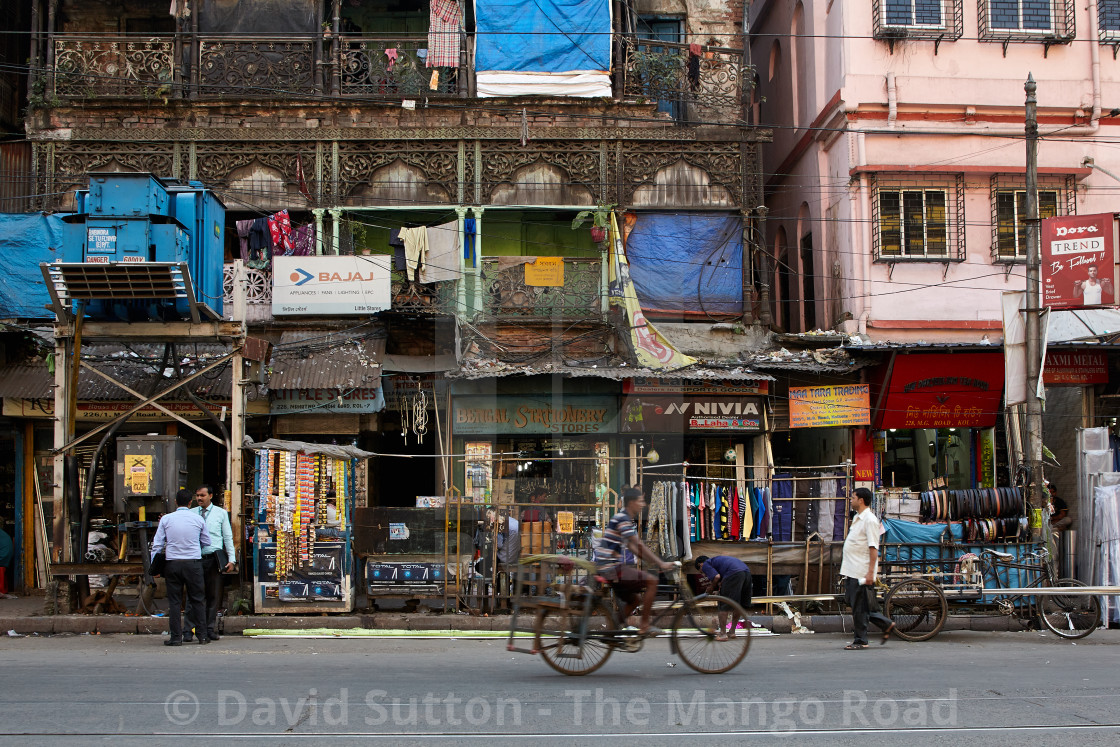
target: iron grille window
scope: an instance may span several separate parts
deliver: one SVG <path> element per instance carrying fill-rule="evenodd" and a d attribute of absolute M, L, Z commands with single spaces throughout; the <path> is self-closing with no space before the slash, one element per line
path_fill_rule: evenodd
<path fill-rule="evenodd" d="M 886 24 L 892 26 L 910 26 L 941 27 L 943 23 L 942 0 L 883 0 L 883 9 Z"/>
<path fill-rule="evenodd" d="M 1098 0 L 1098 30 L 1101 41 L 1113 43 L 1120 41 L 1120 0 Z"/>
<path fill-rule="evenodd" d="M 889 42 L 893 46 L 897 41 L 905 39 L 927 39 L 937 41 L 958 39 L 963 35 L 962 0 L 872 0 L 875 38 Z"/>
<path fill-rule="evenodd" d="M 1026 213 L 1026 190 L 996 192 L 996 218 L 997 250 L 1000 258 L 1021 258 L 1026 257 L 1027 225 L 1024 221 Z M 1058 216 L 1059 193 L 1055 190 L 1040 190 L 1038 194 L 1039 202 L 1039 217 L 1043 219 Z"/>
<path fill-rule="evenodd" d="M 877 177 L 875 183 L 875 257 L 882 261 L 927 259 L 941 261 L 963 259 L 964 253 L 960 240 L 960 227 L 963 223 L 963 179 L 959 176 L 931 176 L 925 184 L 911 176 L 894 178 L 887 175 Z"/>
<path fill-rule="evenodd" d="M 982 40 L 1006 43 L 1017 41 L 1040 41 L 1046 43 L 1071 41 L 1075 35 L 1074 0 L 979 0 L 979 18 L 980 36 Z"/>

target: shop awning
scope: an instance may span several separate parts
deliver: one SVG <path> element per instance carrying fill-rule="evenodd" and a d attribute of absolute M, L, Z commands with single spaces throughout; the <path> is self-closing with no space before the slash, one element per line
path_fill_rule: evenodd
<path fill-rule="evenodd" d="M 381 329 L 374 332 L 367 329 L 352 333 L 322 330 L 305 330 L 284 332 L 279 343 L 274 347 L 271 360 L 272 371 L 268 385 L 271 390 L 330 389 L 379 388 L 386 341 Z"/>
<path fill-rule="evenodd" d="M 1002 352 L 925 353 L 895 353 L 879 369 L 872 385 L 873 421 L 875 427 L 908 429 L 954 427 L 990 427 L 996 424 L 1002 400 L 1004 376 L 1004 362 Z"/>
<path fill-rule="evenodd" d="M 496 377 L 546 375 L 559 375 L 571 377 L 594 377 L 615 380 L 642 378 L 662 379 L 666 378 L 693 381 L 749 381 L 753 382 L 774 381 L 774 376 L 743 366 L 726 367 L 696 365 L 668 374 L 663 371 L 627 366 L 569 366 L 561 364 L 542 364 L 535 366 L 520 365 L 488 358 L 473 357 L 464 360 L 461 370 L 447 373 L 447 378 L 470 380 Z"/>

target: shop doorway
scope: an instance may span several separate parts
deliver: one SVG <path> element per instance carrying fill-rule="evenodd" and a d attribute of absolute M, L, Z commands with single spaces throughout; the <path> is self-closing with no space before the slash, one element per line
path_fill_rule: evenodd
<path fill-rule="evenodd" d="M 386 429 L 380 432 L 363 434 L 359 448 L 379 454 L 388 454 L 400 456 L 379 456 L 369 459 L 369 505 L 388 507 L 415 507 L 417 496 L 444 495 L 444 486 L 438 484 L 437 456 L 440 452 L 438 438 L 434 431 L 426 434 L 422 441 L 410 431 L 405 439 L 398 424 L 394 429 L 392 423 L 386 423 Z"/>

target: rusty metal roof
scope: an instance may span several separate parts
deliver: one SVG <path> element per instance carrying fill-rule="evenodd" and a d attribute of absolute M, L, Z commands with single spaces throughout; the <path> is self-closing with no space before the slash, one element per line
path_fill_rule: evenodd
<path fill-rule="evenodd" d="M 367 329 L 356 333 L 319 330 L 285 331 L 272 353 L 269 389 L 342 389 L 360 387 L 379 387 L 386 340 L 381 330 L 371 332 Z"/>
<path fill-rule="evenodd" d="M 159 392 L 171 385 L 175 379 L 187 376 L 217 360 L 230 351 L 226 346 L 212 344 L 180 346 L 176 351 L 180 372 L 176 378 L 174 362 L 170 362 L 162 375 L 156 371 L 163 358 L 163 345 L 133 344 L 124 349 L 120 346 L 92 345 L 83 347 L 82 359 L 98 370 L 138 392 Z M 23 399 L 52 399 L 54 390 L 54 377 L 43 358 L 0 367 L 0 397 Z M 113 383 L 84 368 L 79 372 L 78 399 L 85 401 L 114 401 L 135 399 L 132 395 Z M 228 399 L 232 392 L 231 367 L 224 366 L 194 379 L 188 386 L 196 396 L 211 399 Z M 183 394 L 171 394 L 171 399 L 181 399 Z"/>

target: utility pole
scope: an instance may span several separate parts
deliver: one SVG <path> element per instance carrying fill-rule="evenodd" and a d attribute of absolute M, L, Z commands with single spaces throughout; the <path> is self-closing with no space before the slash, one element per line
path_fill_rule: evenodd
<path fill-rule="evenodd" d="M 1026 416 L 1027 426 L 1027 458 L 1030 469 L 1029 505 L 1034 509 L 1044 506 L 1042 488 L 1042 408 L 1038 393 L 1041 364 L 1040 293 L 1040 263 L 1037 167 L 1038 137 L 1036 82 L 1029 73 L 1025 84 L 1026 208 L 1027 263 L 1026 268 L 1026 322 L 1025 326 L 1027 369 Z"/>

